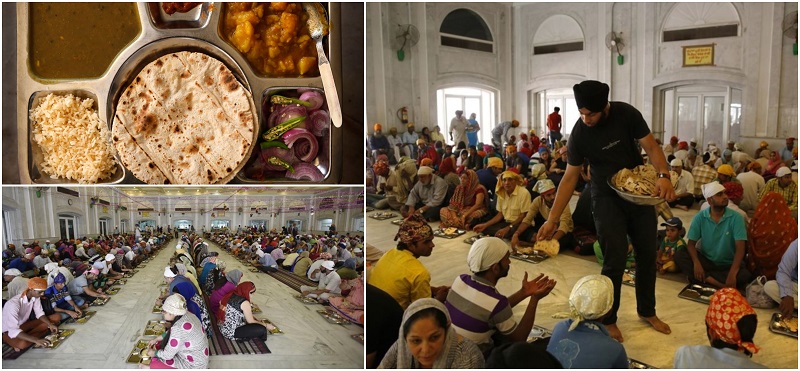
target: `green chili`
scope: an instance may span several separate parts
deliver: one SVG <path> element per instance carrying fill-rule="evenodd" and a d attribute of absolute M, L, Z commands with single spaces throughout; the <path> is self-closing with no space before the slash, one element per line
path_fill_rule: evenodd
<path fill-rule="evenodd" d="M 292 165 L 289 163 L 277 157 L 273 156 L 272 156 L 267 159 L 268 164 L 279 166 L 294 173 L 295 171 Z"/>
<path fill-rule="evenodd" d="M 283 149 L 288 149 L 288 146 L 282 142 L 278 141 L 269 141 L 267 142 L 262 142 L 260 143 L 260 147 L 261 149 L 265 149 L 269 148 L 276 147 Z"/>
<path fill-rule="evenodd" d="M 282 123 L 274 127 L 263 134 L 263 139 L 267 141 L 272 141 L 276 140 L 285 133 L 290 130 L 296 127 L 301 123 L 304 122 L 307 116 L 299 116 Z"/>
<path fill-rule="evenodd" d="M 312 105 L 310 102 L 303 100 L 288 97 L 279 95 L 274 95 L 270 97 L 273 104 L 287 105 L 292 104 L 296 104 L 301 105 L 305 107 L 311 107 Z"/>

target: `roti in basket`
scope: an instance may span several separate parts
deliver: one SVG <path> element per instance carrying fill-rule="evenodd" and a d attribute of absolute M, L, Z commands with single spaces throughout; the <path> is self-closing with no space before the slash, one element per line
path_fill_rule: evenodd
<path fill-rule="evenodd" d="M 547 254 L 547 255 L 551 257 L 555 257 L 559 252 L 560 246 L 558 240 L 552 239 L 548 239 L 550 240 L 545 240 L 537 241 L 534 246 L 534 250 L 538 250 L 543 252 Z"/>
<path fill-rule="evenodd" d="M 232 179 L 239 167 L 248 157 L 255 139 L 255 108 L 251 95 L 222 62 L 205 54 L 192 52 L 177 52 L 165 55 L 145 66 L 119 98 L 113 122 L 112 138 L 122 162 L 138 179 L 151 184 L 209 184 L 226 182 Z"/>

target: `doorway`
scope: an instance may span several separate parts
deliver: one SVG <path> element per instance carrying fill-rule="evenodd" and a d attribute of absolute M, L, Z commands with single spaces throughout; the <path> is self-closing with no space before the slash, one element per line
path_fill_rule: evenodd
<path fill-rule="evenodd" d="M 724 149 L 728 140 L 739 141 L 740 137 L 742 110 L 742 90 L 732 86 L 696 85 L 683 85 L 662 89 L 660 94 L 663 120 L 661 128 L 654 127 L 653 134 L 663 133 L 663 141 L 667 142 L 670 137 L 677 136 L 679 140 L 688 142 L 692 139 L 696 139 L 700 152 L 706 151 L 708 142 L 715 142 L 718 148 Z"/>
<path fill-rule="evenodd" d="M 107 218 L 101 218 L 103 219 L 99 219 L 99 234 L 102 236 L 107 236 L 109 235 L 108 231 L 108 225 L 109 219 Z"/>
<path fill-rule="evenodd" d="M 481 128 L 478 132 L 478 142 L 487 143 L 491 143 L 491 131 L 497 124 L 495 117 L 495 93 L 488 90 L 472 87 L 453 87 L 437 90 L 437 120 L 442 134 L 449 144 L 451 141 L 449 135 L 449 125 L 452 118 L 455 117 L 455 111 L 462 110 L 465 118 L 469 119 L 472 113 L 476 113 L 476 120 Z"/>
<path fill-rule="evenodd" d="M 67 215 L 59 215 L 59 219 L 60 237 L 63 240 L 71 240 L 77 238 L 76 234 L 77 224 L 77 219 L 75 216 Z"/>

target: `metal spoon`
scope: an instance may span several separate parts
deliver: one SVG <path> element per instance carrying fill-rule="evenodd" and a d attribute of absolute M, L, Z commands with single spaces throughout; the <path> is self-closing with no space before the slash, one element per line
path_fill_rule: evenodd
<path fill-rule="evenodd" d="M 309 16 L 307 23 L 312 38 L 316 41 L 316 45 L 318 56 L 318 64 L 322 80 L 330 117 L 335 127 L 341 127 L 342 123 L 342 114 L 338 96 L 329 61 L 323 49 L 322 42 L 323 37 L 328 33 L 328 27 L 325 8 L 317 1 L 312 3 L 303 3 L 303 7 Z"/>

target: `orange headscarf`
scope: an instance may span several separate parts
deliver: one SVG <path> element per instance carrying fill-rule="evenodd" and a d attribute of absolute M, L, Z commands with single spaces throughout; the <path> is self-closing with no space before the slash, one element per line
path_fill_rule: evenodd
<path fill-rule="evenodd" d="M 756 313 L 744 297 L 734 288 L 724 288 L 717 291 L 711 296 L 706 316 L 706 323 L 714 334 L 721 340 L 726 343 L 738 345 L 739 349 L 746 349 L 754 354 L 761 349 L 751 342 L 743 342 L 738 327 L 737 322 L 746 315 L 756 315 Z"/>
<path fill-rule="evenodd" d="M 46 280 L 40 277 L 35 277 L 28 280 L 28 284 L 26 289 L 21 293 L 24 297 L 28 292 L 30 290 L 46 290 L 48 286 Z"/>

